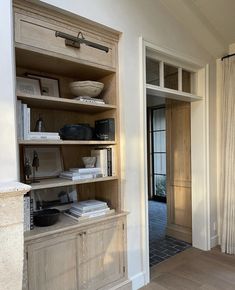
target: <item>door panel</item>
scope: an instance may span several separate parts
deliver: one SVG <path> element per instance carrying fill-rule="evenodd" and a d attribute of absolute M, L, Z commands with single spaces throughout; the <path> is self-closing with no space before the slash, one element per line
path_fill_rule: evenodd
<path fill-rule="evenodd" d="M 50 239 L 49 241 L 41 242 L 28 246 L 28 253 L 29 289 L 31 290 L 78 290 L 77 267 L 77 257 L 76 236 L 68 237 L 70 236 L 56 239 Z"/>
<path fill-rule="evenodd" d="M 172 101 L 168 100 L 166 106 L 167 137 L 167 190 L 168 218 L 167 233 L 176 238 L 190 242 L 192 241 L 192 236 L 191 232 L 192 224 L 191 193 L 191 131 L 190 108 L 190 103 L 178 101 Z"/>
<path fill-rule="evenodd" d="M 79 260 L 79 289 L 90 290 L 100 289 L 103 287 L 124 277 L 124 232 L 122 226 L 122 221 L 112 222 L 105 225 L 90 229 L 84 232 L 84 234 L 79 236 L 78 239 L 80 245 L 78 254 Z"/>

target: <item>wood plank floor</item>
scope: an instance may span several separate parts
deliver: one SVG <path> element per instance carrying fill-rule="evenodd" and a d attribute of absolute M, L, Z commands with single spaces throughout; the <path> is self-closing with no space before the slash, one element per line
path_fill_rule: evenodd
<path fill-rule="evenodd" d="M 191 248 L 151 268 L 151 283 L 140 289 L 145 290 L 193 290 L 197 289 L 204 290 L 235 290 L 235 256 L 226 255 L 221 253 L 218 248 L 212 250 L 207 252 L 202 251 L 192 248 Z"/>

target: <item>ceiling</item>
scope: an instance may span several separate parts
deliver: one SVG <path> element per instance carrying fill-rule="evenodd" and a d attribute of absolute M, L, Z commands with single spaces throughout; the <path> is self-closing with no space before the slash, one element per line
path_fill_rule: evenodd
<path fill-rule="evenodd" d="M 217 58 L 227 53 L 229 44 L 234 43 L 235 41 L 235 0 L 162 0 L 162 4 L 168 8 L 172 15 L 185 26 L 189 29 L 192 35 L 212 56 Z"/>

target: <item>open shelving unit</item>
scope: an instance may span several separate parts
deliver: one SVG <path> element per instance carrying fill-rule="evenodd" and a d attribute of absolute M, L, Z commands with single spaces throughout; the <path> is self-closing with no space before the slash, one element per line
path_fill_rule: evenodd
<path fill-rule="evenodd" d="M 59 146 L 61 153 L 65 170 L 76 167 L 82 167 L 81 157 L 89 156 L 91 150 L 97 148 L 103 148 L 107 146 L 114 146 L 116 154 L 117 172 L 116 176 L 112 176 L 74 181 L 61 178 L 43 179 L 38 183 L 31 183 L 32 191 L 42 189 L 76 186 L 78 193 L 78 200 L 90 199 L 91 193 L 94 198 L 98 197 L 109 202 L 117 212 L 121 211 L 120 175 L 119 130 L 119 109 L 117 65 L 117 52 L 119 33 L 103 29 L 89 23 L 80 23 L 84 28 L 83 35 L 88 28 L 89 38 L 95 29 L 94 37 L 95 37 L 109 48 L 108 53 L 86 46 L 81 45 L 80 49 L 64 46 L 64 40 L 55 37 L 55 30 L 64 31 L 64 24 L 55 25 L 56 14 L 51 13 L 51 19 L 44 15 L 44 11 L 40 12 L 40 7 L 37 12 L 41 15 L 38 19 L 33 7 L 29 3 L 25 4 L 27 13 L 22 10 L 20 1 L 15 1 L 15 44 L 16 76 L 23 77 L 30 75 L 34 75 L 57 79 L 59 84 L 60 97 L 37 95 L 18 94 L 16 99 L 30 107 L 30 130 L 33 131 L 37 119 L 42 116 L 47 132 L 58 132 L 64 125 L 85 123 L 93 127 L 96 120 L 108 118 L 115 118 L 115 140 L 111 141 L 89 140 L 29 140 L 19 139 L 20 165 L 21 179 L 24 183 L 24 148 L 29 147 L 34 148 L 50 146 Z M 70 91 L 69 84 L 74 81 L 81 81 L 84 80 L 92 80 L 104 83 L 104 89 L 100 96 L 106 104 L 90 103 L 76 100 Z M 71 25 L 71 34 L 75 24 L 77 30 L 77 21 L 70 19 L 68 25 Z M 39 29 L 42 37 L 49 37 L 43 41 L 38 38 Z M 72 25 L 71 21 L 75 21 Z"/>
<path fill-rule="evenodd" d="M 26 104 L 30 125 L 29 131 L 33 132 L 39 116 L 43 119 L 47 132 L 57 132 L 67 124 L 88 124 L 93 128 L 96 120 L 111 118 L 115 120 L 115 138 L 111 141 L 89 140 L 24 140 L 21 133 L 18 138 L 20 167 L 20 180 L 25 183 L 25 160 L 26 152 L 32 155 L 33 149 L 41 152 L 46 149 L 47 154 L 44 160 L 60 160 L 56 169 L 50 176 L 42 174 L 39 183 L 31 183 L 31 197 L 36 196 L 41 192 L 45 198 L 45 204 L 54 205 L 55 199 L 50 199 L 56 192 L 56 203 L 61 192 L 72 189 L 72 194 L 77 194 L 77 201 L 93 199 L 105 201 L 111 210 L 102 216 L 75 220 L 61 213 L 57 223 L 49 227 L 36 227 L 32 230 L 25 232 L 24 241 L 25 250 L 23 280 L 23 290 L 53 289 L 102 290 L 124 288 L 130 290 L 132 286 L 127 277 L 126 222 L 127 213 L 122 210 L 123 200 L 121 191 L 120 156 L 120 111 L 118 91 L 118 50 L 119 32 L 75 15 L 56 10 L 51 6 L 25 0 L 14 0 L 16 77 L 24 77 L 30 74 L 58 80 L 59 85 L 60 97 L 20 94 L 16 96 L 18 103 Z M 83 168 L 82 157 L 91 155 L 91 150 L 108 147 L 114 148 L 115 168 L 115 175 L 73 181 L 57 177 L 61 169 L 66 171 L 72 168 Z M 104 83 L 104 88 L 100 96 L 106 104 L 86 103 L 75 99 L 68 87 L 71 82 L 85 80 L 96 81 Z M 66 44 L 65 40 L 55 36 L 57 31 L 76 37 L 81 31 L 84 38 L 99 45 L 107 47 L 107 51 L 98 50 L 94 47 L 83 44 L 76 47 Z M 56 149 L 56 159 L 50 158 L 52 148 Z"/>

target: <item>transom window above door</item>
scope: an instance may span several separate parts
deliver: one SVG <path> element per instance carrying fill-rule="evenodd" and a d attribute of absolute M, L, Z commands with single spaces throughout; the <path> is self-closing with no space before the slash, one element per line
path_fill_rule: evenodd
<path fill-rule="evenodd" d="M 195 94 L 196 74 L 195 72 L 186 69 L 180 66 L 170 64 L 170 63 L 147 56 L 146 61 L 146 84 L 152 85 L 163 88 L 170 89 L 191 94 Z"/>

